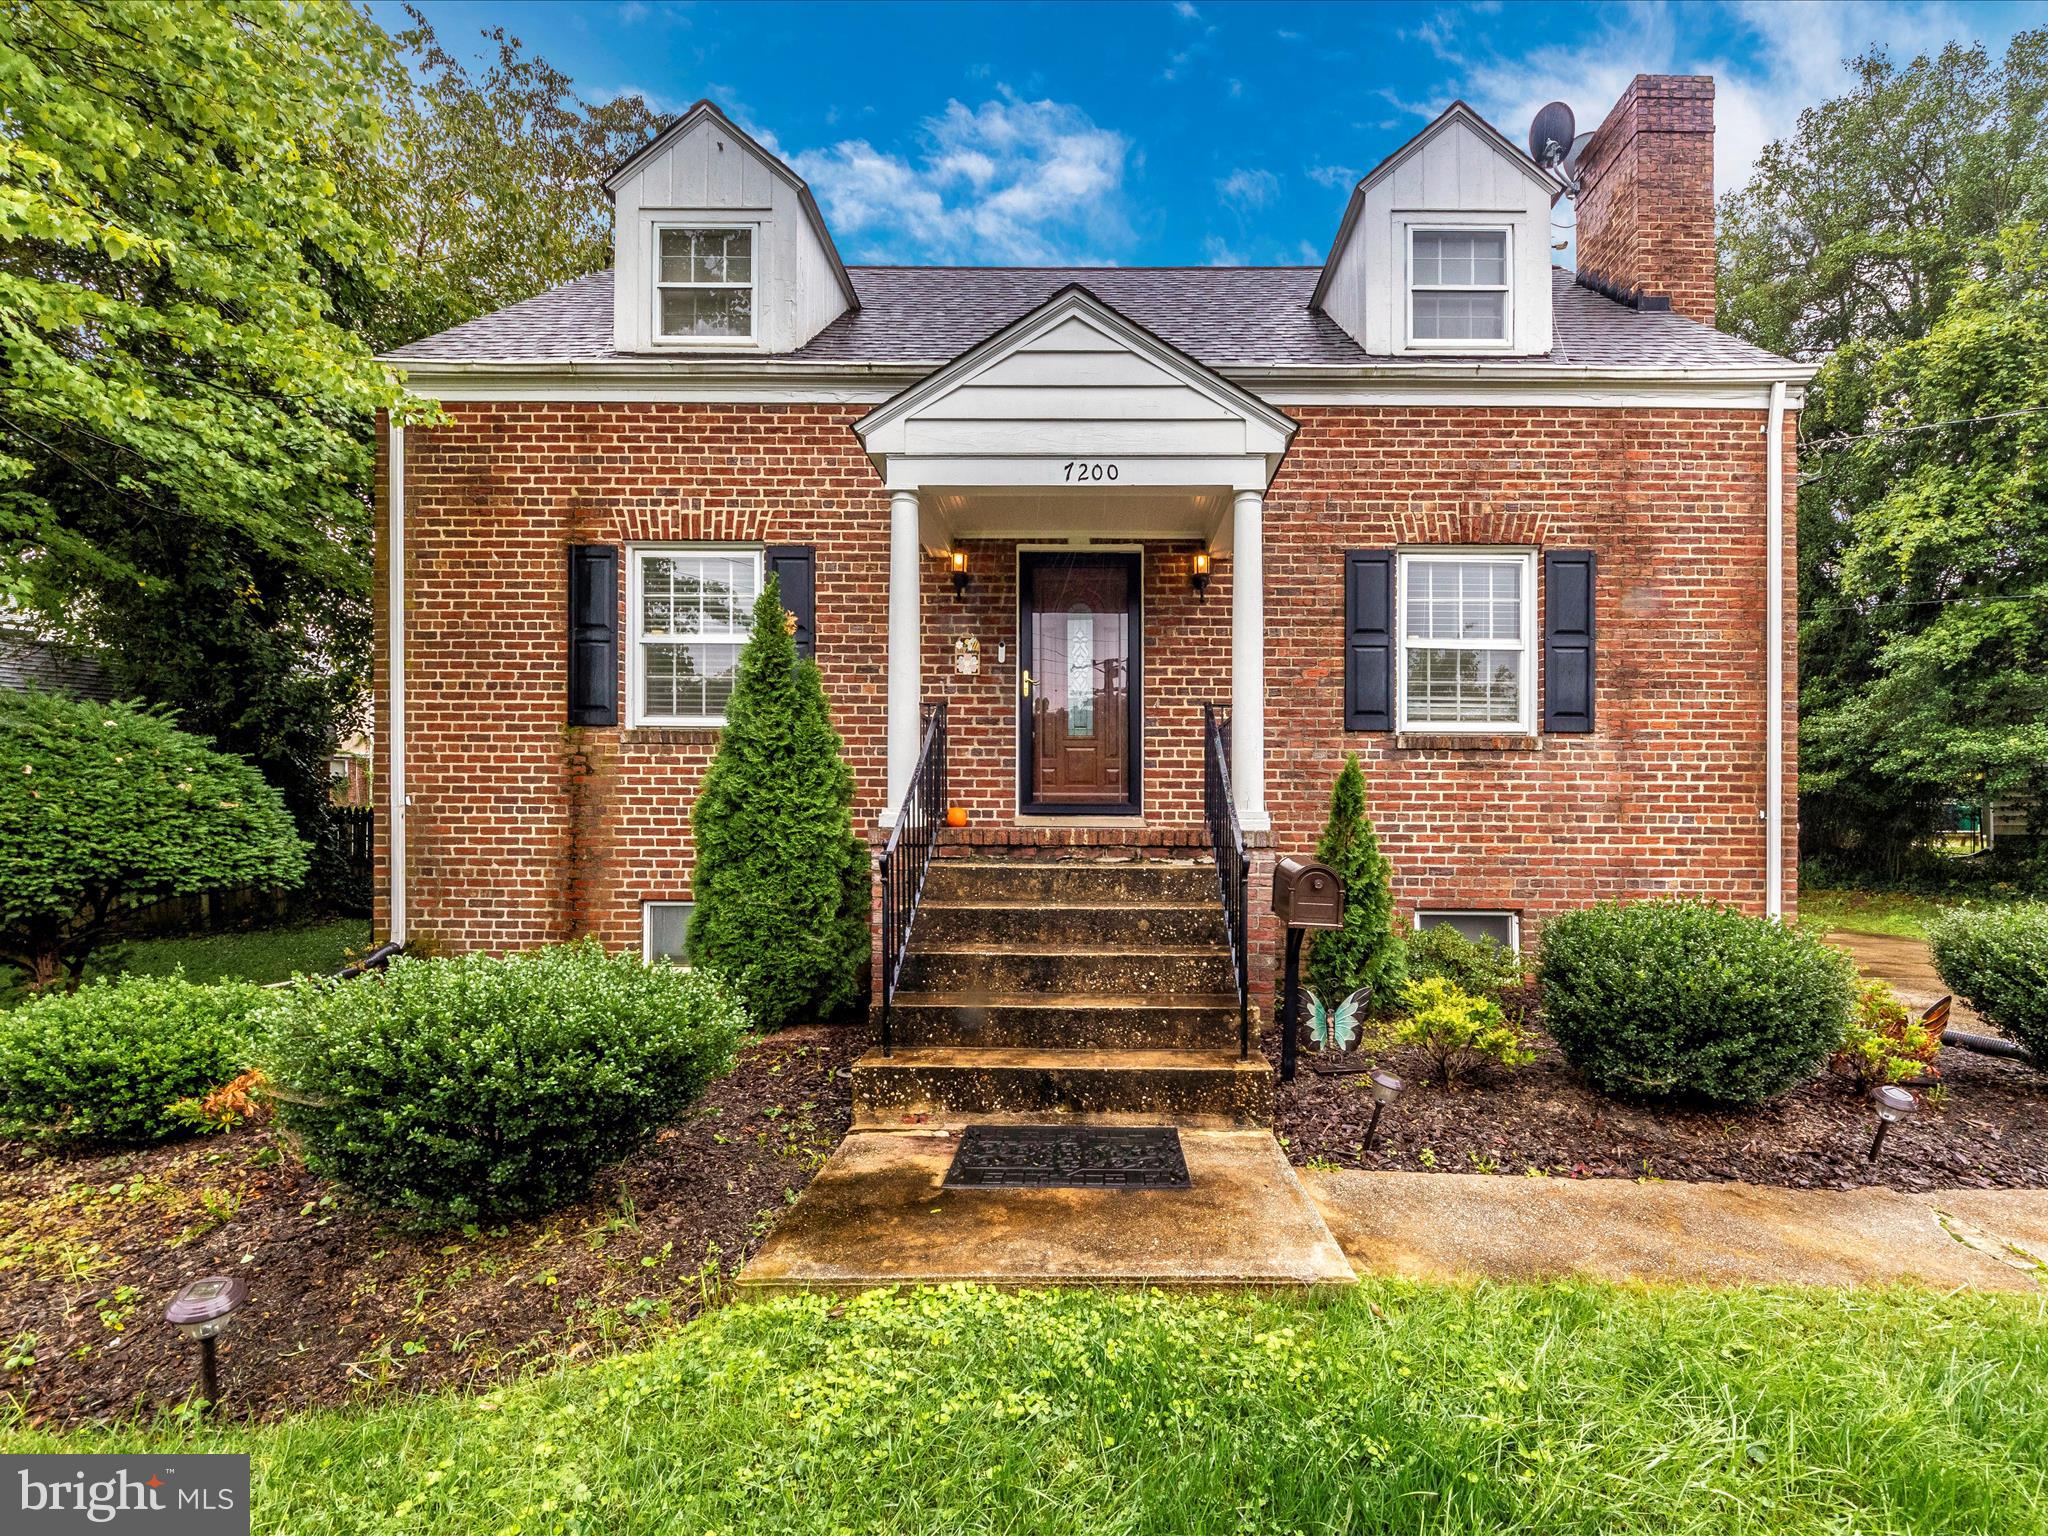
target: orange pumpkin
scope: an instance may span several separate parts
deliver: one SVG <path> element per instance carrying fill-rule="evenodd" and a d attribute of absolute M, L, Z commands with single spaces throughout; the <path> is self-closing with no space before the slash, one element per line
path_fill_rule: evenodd
<path fill-rule="evenodd" d="M 966 808 L 954 805 L 947 810 L 946 819 L 949 826 L 957 828 L 966 826 L 968 822 L 968 814 Z"/>

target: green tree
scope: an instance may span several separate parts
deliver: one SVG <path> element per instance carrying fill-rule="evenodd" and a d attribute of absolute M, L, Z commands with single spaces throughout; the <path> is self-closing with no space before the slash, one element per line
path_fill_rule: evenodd
<path fill-rule="evenodd" d="M 37 693 L 0 694 L 0 897 L 0 958 L 16 966 L 32 988 L 76 983 L 92 952 L 120 934 L 123 918 L 135 902 L 245 885 L 293 887 L 306 875 L 307 859 L 280 798 L 246 761 L 220 752 L 159 714 L 122 704 L 102 705 Z"/>
<path fill-rule="evenodd" d="M 1308 984 L 1331 1008 L 1361 985 L 1372 987 L 1372 1006 L 1381 1012 L 1396 1002 L 1406 974 L 1402 946 L 1394 931 L 1390 864 L 1381 851 L 1368 813 L 1366 778 L 1355 753 L 1349 756 L 1333 787 L 1329 816 L 1316 848 L 1316 857 L 1337 873 L 1346 893 L 1343 928 L 1313 932 L 1308 945 Z"/>
<path fill-rule="evenodd" d="M 691 813 L 696 856 L 687 950 L 691 961 L 717 968 L 733 979 L 757 1027 L 776 1028 L 797 1019 L 827 1017 L 854 1003 L 870 951 L 868 853 L 852 828 L 853 781 L 830 718 L 818 669 L 796 652 L 792 620 L 782 607 L 778 581 L 771 575 L 754 608 L 752 635 L 743 650 L 720 744 Z"/>
<path fill-rule="evenodd" d="M 1720 324 L 1764 347 L 1824 363 L 1804 408 L 1797 517 L 1800 627 L 1802 841 L 1807 853 L 1881 872 L 1896 872 L 1947 793 L 1924 776 L 1902 776 L 1838 721 L 1878 685 L 1894 635 L 1884 616 L 1933 610 L 1948 596 L 1903 572 L 1882 595 L 1846 579 L 1864 513 L 1887 495 L 1897 463 L 1889 455 L 1847 451 L 1830 445 L 1908 416 L 1877 376 L 1892 348 L 1927 337 L 1967 285 L 1987 275 L 1991 243 L 2004 228 L 2048 214 L 2048 30 L 2018 34 L 1997 62 L 1983 48 L 1953 45 L 1900 66 L 1880 50 L 1853 61 L 1854 84 L 1841 96 L 1804 111 L 1792 136 L 1766 148 L 1748 185 L 1723 199 L 1720 210 Z"/>

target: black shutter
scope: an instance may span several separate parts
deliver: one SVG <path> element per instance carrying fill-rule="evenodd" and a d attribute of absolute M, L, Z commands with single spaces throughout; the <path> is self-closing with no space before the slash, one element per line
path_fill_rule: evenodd
<path fill-rule="evenodd" d="M 1588 550 L 1546 550 L 1544 556 L 1545 618 L 1544 629 L 1545 731 L 1552 733 L 1589 733 L 1595 726 L 1595 553 Z"/>
<path fill-rule="evenodd" d="M 810 658 L 815 657 L 815 551 L 812 547 L 784 546 L 767 548 L 766 553 L 767 572 L 779 579 L 781 601 L 785 610 L 795 615 L 797 622 L 795 640 L 799 655 Z"/>
<path fill-rule="evenodd" d="M 1352 731 L 1389 731 L 1393 729 L 1394 649 L 1394 553 L 1389 550 L 1348 551 L 1345 556 L 1345 687 L 1345 729 Z"/>
<path fill-rule="evenodd" d="M 618 549 L 607 545 L 572 545 L 568 547 L 568 723 L 575 726 L 615 726 L 618 722 Z"/>

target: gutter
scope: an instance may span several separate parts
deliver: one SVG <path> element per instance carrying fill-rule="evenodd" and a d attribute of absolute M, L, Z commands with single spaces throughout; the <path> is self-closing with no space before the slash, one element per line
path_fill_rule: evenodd
<path fill-rule="evenodd" d="M 1788 385 L 1782 378 L 1771 385 L 1767 424 L 1767 476 L 1766 499 L 1767 541 L 1766 647 L 1767 653 L 1766 697 L 1765 870 L 1766 915 L 1778 919 L 1784 915 L 1783 863 L 1784 821 L 1784 495 L 1783 428 Z"/>
<path fill-rule="evenodd" d="M 406 789 L 404 543 L 405 480 L 404 473 L 405 427 L 393 422 L 388 429 L 389 506 L 388 579 L 389 638 L 388 669 L 390 924 L 386 937 L 390 944 L 403 945 L 407 938 Z"/>

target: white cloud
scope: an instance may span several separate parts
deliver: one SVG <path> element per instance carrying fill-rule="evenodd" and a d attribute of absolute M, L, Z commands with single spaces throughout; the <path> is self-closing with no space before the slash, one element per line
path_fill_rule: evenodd
<path fill-rule="evenodd" d="M 1122 134 L 1098 126 L 1080 106 L 1047 100 L 1026 101 L 1005 89 L 1000 97 L 971 108 L 956 100 L 922 125 L 923 149 L 914 158 L 885 151 L 860 138 L 793 155 L 790 162 L 814 187 L 838 241 L 860 259 L 1021 264 L 1104 264 L 1135 243 L 1126 208 L 1124 177 L 1132 146 Z"/>
<path fill-rule="evenodd" d="M 1279 193 L 1279 178 L 1269 170 L 1238 168 L 1215 183 L 1218 194 L 1225 199 L 1247 209 L 1261 208 L 1272 201 Z"/>
<path fill-rule="evenodd" d="M 1455 39 L 1439 25 L 1426 39 L 1455 73 L 1449 89 L 1462 95 L 1518 143 L 1538 106 L 1562 99 L 1573 107 L 1581 132 L 1594 128 L 1637 73 L 1702 73 L 1716 77 L 1716 185 L 1721 192 L 1744 184 L 1763 146 L 1793 131 L 1800 109 L 1840 93 L 1849 83 L 1843 61 L 1882 44 L 1901 62 L 1952 39 L 1984 35 L 1987 12 L 1937 3 L 1797 4 L 1771 0 L 1739 0 L 1721 7 L 1740 39 L 1725 51 L 1703 45 L 1699 10 L 1665 0 L 1637 0 L 1605 13 L 1573 12 L 1588 19 L 1572 40 L 1511 57 L 1481 50 L 1473 40 Z M 2002 46 L 2009 25 L 1987 40 Z"/>
<path fill-rule="evenodd" d="M 1306 173 L 1310 179 L 1323 186 L 1331 188 L 1350 188 L 1360 179 L 1361 173 L 1356 167 L 1339 164 L 1311 166 Z"/>
<path fill-rule="evenodd" d="M 1200 13 L 1196 6 L 1188 0 L 1174 0 L 1173 8 L 1176 15 L 1185 20 L 1199 20 Z"/>

